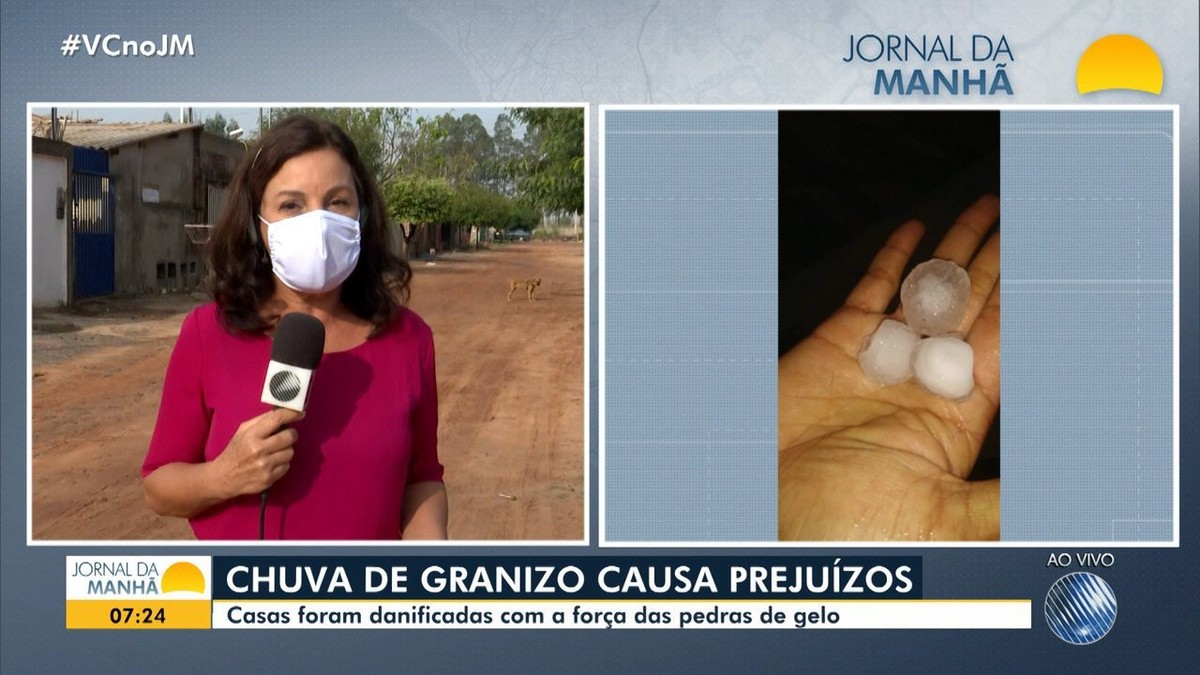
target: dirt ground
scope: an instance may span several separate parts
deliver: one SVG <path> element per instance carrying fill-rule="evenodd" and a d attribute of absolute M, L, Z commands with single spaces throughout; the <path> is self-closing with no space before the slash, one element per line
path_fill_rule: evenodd
<path fill-rule="evenodd" d="M 493 245 L 492 249 L 443 255 L 432 265 L 415 261 L 411 305 L 433 328 L 437 352 L 440 416 L 439 448 L 450 500 L 449 532 L 452 539 L 553 540 L 583 538 L 583 329 L 584 295 L 583 244 L 534 242 Z M 144 504 L 139 471 L 156 417 L 163 373 L 185 312 L 204 301 L 200 295 L 173 294 L 87 301 L 65 311 L 33 313 L 32 530 L 34 540 L 192 539 L 186 520 L 156 517 Z M 534 303 L 519 292 L 507 303 L 508 278 L 542 277 Z"/>

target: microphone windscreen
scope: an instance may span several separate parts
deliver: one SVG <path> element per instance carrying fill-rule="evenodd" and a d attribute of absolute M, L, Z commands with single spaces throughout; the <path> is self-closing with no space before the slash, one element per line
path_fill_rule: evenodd
<path fill-rule="evenodd" d="M 310 315 L 299 312 L 292 312 L 282 316 L 276 327 L 271 356 L 272 361 L 308 370 L 316 370 L 324 350 L 325 334 L 324 326 L 320 320 Z"/>

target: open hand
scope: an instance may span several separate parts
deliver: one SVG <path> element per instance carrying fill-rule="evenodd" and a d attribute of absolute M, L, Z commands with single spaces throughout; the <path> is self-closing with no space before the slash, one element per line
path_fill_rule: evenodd
<path fill-rule="evenodd" d="M 899 288 L 906 265 L 923 234 L 923 224 L 912 220 L 894 231 L 842 308 L 779 360 L 779 537 L 783 540 L 975 540 L 999 538 L 999 480 L 967 482 L 999 406 L 1000 233 L 994 233 L 979 247 L 999 217 L 999 199 L 991 195 L 979 199 L 960 216 L 936 249 L 933 257 L 951 260 L 969 270 L 971 297 L 959 330 L 974 349 L 974 391 L 962 401 L 950 401 L 930 393 L 913 380 L 887 387 L 866 378 L 856 359 L 866 337 L 876 331 Z"/>

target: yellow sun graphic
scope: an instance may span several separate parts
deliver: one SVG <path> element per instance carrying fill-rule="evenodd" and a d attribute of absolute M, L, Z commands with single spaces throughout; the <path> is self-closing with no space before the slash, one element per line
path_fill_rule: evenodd
<path fill-rule="evenodd" d="M 1092 43 L 1081 56 L 1077 68 L 1077 90 L 1081 94 L 1110 89 L 1131 89 L 1159 95 L 1162 90 L 1164 77 L 1161 62 L 1152 48 L 1145 42 L 1136 36 L 1124 34 L 1112 34 L 1101 38 Z"/>
<path fill-rule="evenodd" d="M 191 591 L 199 593 L 203 593 L 205 589 L 205 580 L 202 573 L 194 564 L 187 562 L 176 562 L 168 567 L 162 574 L 161 591 L 165 593 L 176 591 Z"/>

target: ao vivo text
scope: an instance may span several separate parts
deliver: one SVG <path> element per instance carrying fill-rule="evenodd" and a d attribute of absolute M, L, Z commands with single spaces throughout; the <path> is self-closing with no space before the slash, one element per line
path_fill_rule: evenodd
<path fill-rule="evenodd" d="M 1115 563 L 1115 556 L 1110 552 L 1096 553 L 1092 552 L 1071 554 L 1064 552 L 1062 553 L 1050 553 L 1046 565 L 1048 567 L 1070 567 L 1074 565 L 1080 567 L 1112 567 Z"/>

